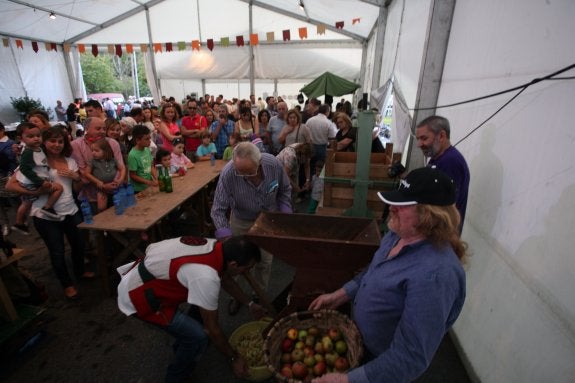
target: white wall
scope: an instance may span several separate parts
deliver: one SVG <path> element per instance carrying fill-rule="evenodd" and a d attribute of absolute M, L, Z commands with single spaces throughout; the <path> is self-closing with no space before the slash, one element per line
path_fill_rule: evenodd
<path fill-rule="evenodd" d="M 468 296 L 462 314 L 454 326 L 456 337 L 481 382 L 574 382 L 575 375 L 575 258 L 572 250 L 575 246 L 575 155 L 573 149 L 575 138 L 572 125 L 575 85 L 573 80 L 545 81 L 532 86 L 484 126 L 458 146 L 468 161 L 472 173 L 467 214 L 463 235 L 473 254 L 468 263 Z M 534 0 L 489 0 L 483 1 L 459 0 L 456 5 L 439 100 L 439 105 L 476 97 L 516 86 L 575 63 L 573 40 L 575 33 L 575 2 L 567 0 L 546 1 Z M 452 126 L 452 142 L 456 142 L 512 97 L 513 93 L 483 101 L 436 111 L 450 119 Z M 575 76 L 574 69 L 562 76 Z"/>

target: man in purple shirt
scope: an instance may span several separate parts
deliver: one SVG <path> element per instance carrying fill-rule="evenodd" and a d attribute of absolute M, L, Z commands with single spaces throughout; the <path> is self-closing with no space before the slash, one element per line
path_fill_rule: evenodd
<path fill-rule="evenodd" d="M 460 233 L 462 229 L 465 217 L 470 178 L 470 174 L 468 166 L 463 156 L 450 142 L 450 126 L 449 122 L 446 118 L 439 116 L 430 116 L 419 123 L 416 128 L 416 134 L 417 144 L 425 156 L 429 158 L 428 166 L 435 167 L 441 170 L 451 178 L 455 182 L 456 190 L 456 205 L 461 217 Z"/>
<path fill-rule="evenodd" d="M 246 234 L 254 223 L 260 212 L 265 211 L 273 212 L 278 211 L 292 213 L 291 196 L 291 186 L 287 175 L 278 159 L 271 154 L 263 153 L 251 142 L 241 142 L 234 148 L 232 160 L 223 168 L 220 174 L 211 211 L 211 216 L 216 229 L 215 235 L 218 240 L 224 240 L 229 237 Z M 262 249 L 261 261 L 254 267 L 256 279 L 265 291 L 269 281 L 273 256 Z M 234 315 L 240 307 L 231 305 L 229 312 Z M 228 220 L 227 216 L 228 210 L 232 210 Z"/>
<path fill-rule="evenodd" d="M 352 316 L 362 336 L 366 354 L 365 363 L 345 373 L 331 373 L 313 380 L 314 383 L 397 383 L 413 381 L 427 369 L 445 334 L 453 324 L 461 311 L 465 298 L 465 274 L 461 264 L 466 254 L 466 244 L 461 241 L 458 231 L 459 214 L 455 206 L 455 188 L 452 180 L 439 170 L 427 167 L 413 170 L 401 183 L 399 190 L 378 193 L 379 197 L 391 207 L 388 225 L 390 231 L 383 239 L 368 268 L 335 292 L 319 296 L 310 304 L 310 309 L 315 310 L 324 308 L 333 309 L 351 300 Z"/>

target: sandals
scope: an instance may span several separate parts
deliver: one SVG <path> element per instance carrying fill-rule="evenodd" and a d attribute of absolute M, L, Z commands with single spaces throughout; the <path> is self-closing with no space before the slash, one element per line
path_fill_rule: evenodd
<path fill-rule="evenodd" d="M 76 300 L 78 297 L 78 293 L 77 289 L 73 286 L 69 286 L 65 288 L 64 289 L 64 294 L 67 299 L 72 300 Z"/>

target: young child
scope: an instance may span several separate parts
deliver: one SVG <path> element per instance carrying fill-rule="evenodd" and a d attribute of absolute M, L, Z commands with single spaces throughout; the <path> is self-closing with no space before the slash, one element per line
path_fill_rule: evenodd
<path fill-rule="evenodd" d="M 171 155 L 171 167 L 175 167 L 179 175 L 184 175 L 188 169 L 194 168 L 194 165 L 190 159 L 184 154 L 185 148 L 184 140 L 181 138 L 177 138 L 172 141 L 173 149 Z"/>
<path fill-rule="evenodd" d="M 157 176 L 150 149 L 149 147 L 151 138 L 150 129 L 143 125 L 136 125 L 132 131 L 134 146 L 130 151 L 128 155 L 128 168 L 130 177 L 130 181 L 133 185 L 135 192 L 138 193 L 146 189 L 150 186 L 158 186 Z"/>
<path fill-rule="evenodd" d="M 160 148 L 156 151 L 155 161 L 155 165 L 161 165 L 172 177 L 176 177 L 180 175 L 178 171 L 180 169 L 176 166 L 171 165 L 172 154 L 167 150 Z"/>
<path fill-rule="evenodd" d="M 106 139 L 101 139 L 91 144 L 92 159 L 91 163 L 87 165 L 85 176 L 92 182 L 96 184 L 98 188 L 97 197 L 97 206 L 99 212 L 103 211 L 108 208 L 109 203 L 109 194 L 102 190 L 103 184 L 111 183 L 115 180 L 119 170 L 115 160 L 111 146 Z M 121 174 L 119 178 L 123 180 L 125 178 L 125 174 Z"/>
<path fill-rule="evenodd" d="M 312 178 L 312 188 L 310 202 L 308 209 L 308 214 L 315 214 L 318 205 L 323 193 L 324 183 L 323 179 L 319 177 L 324 165 L 323 161 L 320 160 L 315 163 L 315 172 Z"/>
<path fill-rule="evenodd" d="M 196 152 L 197 159 L 200 161 L 210 160 L 212 154 L 215 155 L 217 151 L 215 144 L 211 142 L 211 137 L 210 133 L 206 131 L 201 134 L 202 144 L 198 148 Z"/>
<path fill-rule="evenodd" d="M 241 135 L 238 133 L 233 133 L 229 136 L 228 141 L 229 145 L 225 148 L 223 155 L 223 160 L 226 161 L 230 161 L 232 158 L 233 153 L 233 149 L 237 144 L 237 143 L 241 142 Z"/>
<path fill-rule="evenodd" d="M 46 218 L 59 219 L 60 216 L 56 213 L 53 207 L 63 191 L 62 185 L 53 182 L 49 180 L 49 170 L 46 156 L 42 149 L 42 138 L 40 129 L 36 125 L 26 122 L 17 126 L 16 132 L 17 136 L 21 137 L 22 142 L 26 145 L 20 157 L 20 165 L 16 172 L 16 179 L 20 185 L 29 190 L 36 190 L 42 187 L 49 188 L 49 196 L 43 208 L 42 206 L 42 213 Z M 22 202 L 17 211 L 16 222 L 14 228 L 24 233 L 29 232 L 25 220 L 26 213 L 29 211 L 32 203 L 38 197 L 34 196 L 21 196 Z"/>

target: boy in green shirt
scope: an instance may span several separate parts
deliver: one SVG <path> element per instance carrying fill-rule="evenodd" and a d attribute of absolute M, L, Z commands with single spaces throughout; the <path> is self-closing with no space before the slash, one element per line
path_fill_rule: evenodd
<path fill-rule="evenodd" d="M 149 128 L 143 125 L 136 125 L 132 131 L 133 142 L 136 144 L 134 146 L 130 151 L 128 155 L 128 168 L 131 182 L 136 193 L 140 192 L 151 186 L 158 186 L 157 176 L 155 168 L 153 165 L 153 158 L 149 147 L 151 140 L 151 136 Z"/>

